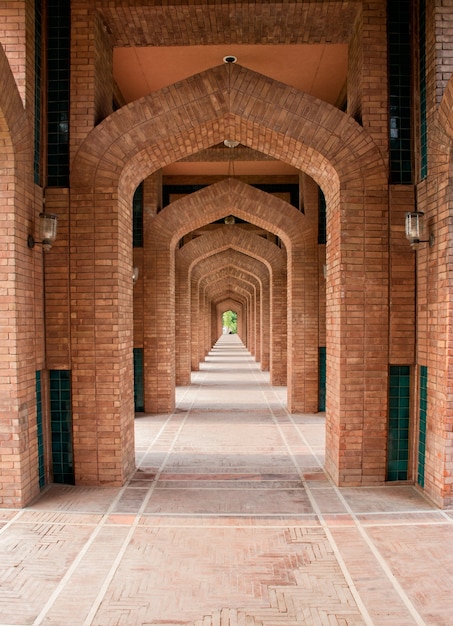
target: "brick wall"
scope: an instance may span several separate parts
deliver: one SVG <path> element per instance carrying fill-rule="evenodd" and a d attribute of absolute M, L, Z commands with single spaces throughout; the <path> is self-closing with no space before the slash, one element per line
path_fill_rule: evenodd
<path fill-rule="evenodd" d="M 26 6 L 22 3 L 3 3 L 0 9 L 5 20 L 2 24 L 9 27 L 4 38 L 6 52 L 0 47 L 0 74 L 3 79 L 0 93 L 0 169 L 2 174 L 0 183 L 1 247 L 2 267 L 1 274 L 2 296 L 0 306 L 1 314 L 0 420 L 0 506 L 24 506 L 39 493 L 37 458 L 35 391 L 35 370 L 42 366 L 44 341 L 42 307 L 42 252 L 38 247 L 31 250 L 27 247 L 27 234 L 33 234 L 37 216 L 41 208 L 41 193 L 33 184 L 31 125 L 31 114 L 23 108 L 26 69 L 24 20 Z"/>

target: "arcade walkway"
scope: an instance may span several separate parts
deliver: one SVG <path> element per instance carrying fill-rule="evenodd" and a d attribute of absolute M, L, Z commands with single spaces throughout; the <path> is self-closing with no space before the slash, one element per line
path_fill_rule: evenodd
<path fill-rule="evenodd" d="M 436 510 L 410 486 L 339 490 L 330 484 L 323 472 L 323 415 L 288 415 L 284 408 L 284 390 L 269 387 L 267 374 L 261 372 L 236 336 L 222 336 L 189 387 L 178 389 L 178 410 L 171 416 L 137 416 L 137 471 L 126 487 L 115 489 L 51 486 L 34 505 L 22 510 L 0 510 L 0 625 L 109 626 L 191 625 L 204 626 L 397 625 L 427 624 L 445 626 L 453 624 L 453 512 Z"/>

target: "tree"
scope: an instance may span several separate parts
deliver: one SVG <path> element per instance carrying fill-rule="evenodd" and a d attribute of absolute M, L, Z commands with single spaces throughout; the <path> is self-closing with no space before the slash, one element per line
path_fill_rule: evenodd
<path fill-rule="evenodd" d="M 222 325 L 225 330 L 230 334 L 237 334 L 237 313 L 231 310 L 227 310 L 222 315 Z"/>

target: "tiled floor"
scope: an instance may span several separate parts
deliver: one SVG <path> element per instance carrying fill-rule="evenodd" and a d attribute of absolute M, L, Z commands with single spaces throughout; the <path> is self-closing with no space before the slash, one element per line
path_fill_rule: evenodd
<path fill-rule="evenodd" d="M 453 624 L 453 512 L 436 510 L 410 486 L 337 490 L 323 473 L 324 420 L 322 415 L 288 415 L 284 408 L 284 389 L 274 389 L 235 336 L 223 336 L 189 386 L 178 390 L 178 410 L 171 416 L 138 416 L 136 420 L 137 471 L 128 484 L 120 489 L 53 486 L 33 505 L 23 510 L 0 510 L 0 625 L 101 626 L 214 626 L 373 625 L 409 626 L 413 624 L 448 626 Z"/>

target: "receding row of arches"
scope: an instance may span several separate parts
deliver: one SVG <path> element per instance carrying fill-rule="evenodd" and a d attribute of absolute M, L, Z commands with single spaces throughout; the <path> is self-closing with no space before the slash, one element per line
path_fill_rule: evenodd
<path fill-rule="evenodd" d="M 389 307 L 388 188 L 383 156 L 368 133 L 347 114 L 304 93 L 238 66 L 220 66 L 138 100 L 109 116 L 82 141 L 73 159 L 67 219 L 69 318 L 70 365 L 73 376 L 73 415 L 76 483 L 83 484 L 122 484 L 134 467 L 133 424 L 133 307 L 131 223 L 132 196 L 138 184 L 156 175 L 163 166 L 233 137 L 250 148 L 294 166 L 321 187 L 327 202 L 327 242 L 325 263 L 320 261 L 314 215 L 298 211 L 291 204 L 231 177 L 189 195 L 150 215 L 146 223 L 142 262 L 144 379 L 146 410 L 157 414 L 173 411 L 176 384 L 184 384 L 203 356 L 211 338 L 218 333 L 219 311 L 230 307 L 238 312 L 238 328 L 264 367 L 269 367 L 273 384 L 288 384 L 288 410 L 304 412 L 318 409 L 318 359 L 320 316 L 320 282 L 325 264 L 325 342 L 328 355 L 326 401 L 327 431 L 327 469 L 338 484 L 367 484 L 385 481 L 386 415 L 389 350 Z M 19 117 L 10 103 L 2 102 L 2 126 L 13 139 L 6 147 L 7 160 L 20 175 L 23 144 Z M 179 248 L 178 243 L 187 233 L 223 219 L 230 215 L 279 237 L 280 247 L 236 224 L 225 224 Z M 201 315 L 200 334 L 191 332 L 186 319 Z M 13 195 L 22 193 L 16 180 Z M 24 256 L 25 246 L 14 257 Z"/>
<path fill-rule="evenodd" d="M 112 115 L 89 135 L 76 154 L 71 182 L 75 205 L 88 204 L 104 217 L 106 205 L 112 218 L 118 220 L 118 232 L 129 232 L 131 198 L 136 186 L 164 165 L 232 137 L 248 147 L 295 166 L 321 186 L 327 201 L 327 319 L 326 342 L 329 355 L 327 400 L 329 472 L 338 480 L 350 472 L 359 483 L 362 463 L 353 452 L 339 453 L 347 434 L 342 425 L 362 413 L 354 435 L 364 442 L 368 437 L 385 449 L 382 409 L 367 403 L 367 389 L 371 379 L 385 398 L 388 361 L 388 249 L 383 237 L 388 225 L 386 217 L 388 203 L 385 170 L 379 151 L 366 131 L 340 110 L 279 83 L 280 99 L 268 100 L 265 95 L 276 83 L 239 66 L 221 66 L 179 84 L 143 98 Z M 259 334 L 269 328 L 269 367 L 273 382 L 287 383 L 289 411 L 312 411 L 318 408 L 319 293 L 320 278 L 317 233 L 310 215 L 304 214 L 282 200 L 231 177 L 174 202 L 154 216 L 145 229 L 146 244 L 143 251 L 143 289 L 147 306 L 143 314 L 145 388 L 150 412 L 167 412 L 173 410 L 175 382 L 185 382 L 206 348 L 206 340 L 195 347 L 183 317 L 207 286 L 202 263 L 219 252 L 249 256 L 262 267 L 251 272 L 257 281 L 269 280 L 269 325 L 259 325 Z M 231 215 L 274 234 L 283 243 L 281 248 L 262 239 L 251 242 L 252 235 L 238 225 L 224 225 L 208 236 L 199 237 L 179 249 L 178 242 L 188 233 Z M 239 283 L 242 291 L 242 307 L 258 285 L 244 275 L 236 280 L 235 294 L 226 289 L 220 297 L 210 285 L 214 305 L 222 297 L 238 302 Z M 120 276 L 130 274 L 130 256 L 120 248 L 113 263 Z M 381 263 L 380 272 L 366 253 L 369 246 L 379 249 Z M 74 238 L 84 225 L 75 211 L 70 227 Z M 85 358 L 76 345 L 72 356 L 77 367 L 85 367 Z M 84 272 L 84 259 L 74 249 L 76 273 Z M 266 353 L 267 343 L 258 337 L 246 337 Z M 244 272 L 245 267 L 232 255 L 234 272 Z M 380 336 L 379 346 L 367 340 L 372 333 Z M 75 330 L 77 334 L 78 303 L 74 297 Z M 367 308 L 372 298 L 375 313 L 371 318 Z M 375 472 L 383 477 L 385 460 Z M 254 313 L 249 305 L 247 317 L 256 316 L 256 297 Z M 117 293 L 130 303 L 131 293 Z M 96 275 L 102 281 L 104 267 Z M 365 219 L 368 212 L 375 216 L 373 220 Z M 355 270 L 360 263 L 360 276 Z"/>

